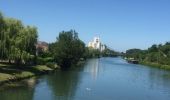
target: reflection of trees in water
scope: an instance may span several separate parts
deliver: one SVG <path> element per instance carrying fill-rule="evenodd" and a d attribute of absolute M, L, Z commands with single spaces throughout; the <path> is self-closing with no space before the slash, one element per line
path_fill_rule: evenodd
<path fill-rule="evenodd" d="M 22 83 L 18 82 L 20 83 L 16 83 L 16 85 L 22 85 L 22 86 L 10 88 L 11 87 L 5 88 L 5 90 L 0 91 L 0 100 L 33 100 L 34 92 L 34 88 L 33 88 L 36 84 L 36 79 L 32 78 L 31 79 L 23 81 Z"/>
<path fill-rule="evenodd" d="M 19 88 L 15 89 L 15 88 L 8 90 L 4 91 L 1 93 L 0 94 L 0 100 L 33 100 L 34 90 L 35 89 L 30 89 L 23 87 L 21 88 L 17 89 Z"/>
<path fill-rule="evenodd" d="M 48 83 L 49 87 L 51 87 L 52 92 L 53 90 L 54 100 L 72 100 L 74 97 L 76 90 L 77 87 L 79 82 L 80 76 L 78 71 L 57 71 L 56 73 L 48 77 Z"/>

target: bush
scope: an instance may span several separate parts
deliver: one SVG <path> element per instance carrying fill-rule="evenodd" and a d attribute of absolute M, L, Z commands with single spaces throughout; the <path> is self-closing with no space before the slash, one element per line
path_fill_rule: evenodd
<path fill-rule="evenodd" d="M 47 64 L 46 62 L 46 66 L 52 69 L 56 69 L 57 68 L 57 64 L 52 62 L 48 62 Z"/>
<path fill-rule="evenodd" d="M 42 65 L 44 65 L 48 63 L 49 62 L 53 62 L 53 58 L 51 57 L 44 58 L 40 57 L 38 57 L 37 60 L 37 64 Z"/>

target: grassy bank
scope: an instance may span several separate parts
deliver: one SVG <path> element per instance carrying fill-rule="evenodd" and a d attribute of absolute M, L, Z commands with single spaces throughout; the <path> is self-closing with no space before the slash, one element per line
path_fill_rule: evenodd
<path fill-rule="evenodd" d="M 140 62 L 140 64 L 145 65 L 152 67 L 166 70 L 170 70 L 170 65 L 162 65 L 157 63 L 145 62 Z"/>
<path fill-rule="evenodd" d="M 32 77 L 38 75 L 45 74 L 52 71 L 56 69 L 57 67 L 56 68 L 52 67 L 48 67 L 45 65 L 29 66 L 16 66 L 10 65 L 0 64 L 0 85 L 4 84 L 5 83 L 16 81 Z"/>

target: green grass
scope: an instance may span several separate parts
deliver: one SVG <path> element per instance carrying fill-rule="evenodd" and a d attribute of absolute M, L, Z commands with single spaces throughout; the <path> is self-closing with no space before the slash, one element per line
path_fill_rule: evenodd
<path fill-rule="evenodd" d="M 166 70 L 170 70 L 170 65 L 162 65 L 157 63 L 145 62 L 140 62 L 140 64 L 146 65 L 152 67 Z"/>
<path fill-rule="evenodd" d="M 5 82 L 19 80 L 31 77 L 42 74 L 46 73 L 50 71 L 51 71 L 55 70 L 51 68 L 46 66 L 46 65 L 29 66 L 14 66 L 10 65 L 10 66 L 4 64 L 0 64 L 0 84 Z"/>
<path fill-rule="evenodd" d="M 5 64 L 0 64 L 0 66 L 3 66 Z"/>
<path fill-rule="evenodd" d="M 0 67 L 7 66 L 9 65 L 4 64 L 0 64 Z"/>
<path fill-rule="evenodd" d="M 25 71 L 21 72 L 20 74 L 16 74 L 13 76 L 17 79 L 19 79 L 29 77 L 36 75 L 35 74 L 31 72 Z"/>
<path fill-rule="evenodd" d="M 0 73 L 0 82 L 9 80 L 12 76 L 13 75 L 2 73 Z"/>
<path fill-rule="evenodd" d="M 40 71 L 49 71 L 54 70 L 50 68 L 45 65 L 38 65 L 34 68 Z"/>

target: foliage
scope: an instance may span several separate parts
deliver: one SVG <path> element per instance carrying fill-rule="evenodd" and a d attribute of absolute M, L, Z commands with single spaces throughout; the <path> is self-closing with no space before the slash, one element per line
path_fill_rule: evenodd
<path fill-rule="evenodd" d="M 97 49 L 90 48 L 86 48 L 84 55 L 84 58 L 89 58 L 102 57 L 113 57 L 121 55 L 117 52 L 113 50 L 107 48 L 103 51 L 101 51 Z"/>
<path fill-rule="evenodd" d="M 80 59 L 82 57 L 83 57 L 85 50 L 85 45 L 78 37 L 78 33 L 72 30 L 70 31 L 66 31 L 66 32 L 64 31 L 60 32 L 56 42 L 52 45 L 54 45 L 53 51 L 54 55 L 54 57 L 58 65 L 62 67 L 60 68 L 68 68 L 72 65 L 76 64 Z"/>
<path fill-rule="evenodd" d="M 0 28 L 0 59 L 3 60 L 9 60 L 9 62 L 13 61 L 14 63 L 19 64 L 27 64 L 32 62 L 35 58 L 36 53 L 36 49 L 35 45 L 37 41 L 37 31 L 36 27 L 26 26 L 24 26 L 20 20 L 18 20 L 11 18 L 4 18 L 1 13 L 0 16 L 0 23 L 2 23 Z"/>
<path fill-rule="evenodd" d="M 86 48 L 84 56 L 84 58 L 89 58 L 100 57 L 100 53 L 101 54 L 99 50 L 90 48 Z"/>
<path fill-rule="evenodd" d="M 45 58 L 41 57 L 37 57 L 37 64 L 42 65 L 44 65 L 48 63 L 49 62 L 53 62 L 55 60 L 51 57 L 47 57 Z"/>
<path fill-rule="evenodd" d="M 159 64 L 162 65 L 170 65 L 170 42 L 168 42 L 164 44 L 155 45 L 157 44 L 152 45 L 151 47 L 146 50 L 135 49 L 131 49 L 126 51 L 126 55 L 125 56 L 129 58 L 130 57 L 137 59 L 143 62 L 146 62 L 155 63 L 159 65 Z"/>
<path fill-rule="evenodd" d="M 105 50 L 101 52 L 101 55 L 104 57 L 115 57 L 120 55 L 119 52 L 117 52 L 113 50 L 106 48 Z"/>
<path fill-rule="evenodd" d="M 52 69 L 55 69 L 60 67 L 55 63 L 53 62 L 48 62 L 47 64 L 46 62 L 46 66 Z"/>

